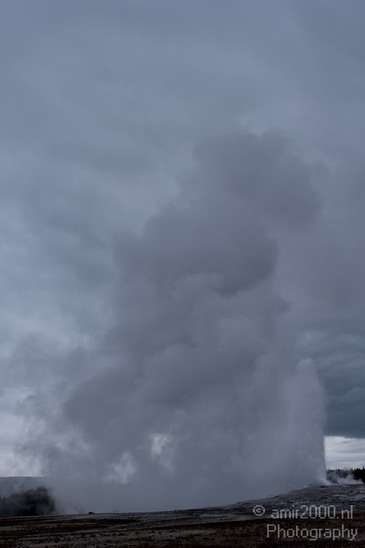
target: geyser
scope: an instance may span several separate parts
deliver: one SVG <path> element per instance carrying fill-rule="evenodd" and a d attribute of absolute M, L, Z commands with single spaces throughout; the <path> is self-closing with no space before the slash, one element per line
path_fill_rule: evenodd
<path fill-rule="evenodd" d="M 258 136 L 236 132 L 206 142 L 197 150 L 193 171 L 182 181 L 179 195 L 146 223 L 141 233 L 126 233 L 115 245 L 115 282 L 110 300 L 113 308 L 112 323 L 97 351 L 90 359 L 96 372 L 76 386 L 54 418 L 63 440 L 43 455 L 47 474 L 67 477 L 78 489 L 78 500 L 85 499 L 88 509 L 111 510 L 166 508 L 221 504 L 299 487 L 318 480 L 324 472 L 322 396 L 314 365 L 308 360 L 300 361 L 296 353 L 287 316 L 291 305 L 278 290 L 277 273 L 283 231 L 299 232 L 316 219 L 320 207 L 313 186 L 314 171 L 293 153 L 283 138 L 273 133 Z M 93 498 L 90 478 L 100 478 L 105 492 L 95 489 Z M 48 427 L 55 432 L 55 423 Z"/>

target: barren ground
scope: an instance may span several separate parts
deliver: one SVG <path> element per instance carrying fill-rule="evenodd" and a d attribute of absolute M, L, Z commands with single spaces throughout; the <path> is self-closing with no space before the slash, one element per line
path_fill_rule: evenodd
<path fill-rule="evenodd" d="M 268 499 L 249 501 L 223 507 L 153 513 L 103 514 L 55 516 L 31 518 L 0 518 L 0 547 L 11 548 L 77 547 L 81 548 L 108 547 L 192 547 L 203 546 L 218 547 L 305 546 L 361 546 L 365 546 L 365 485 L 348 485 L 342 486 L 311 487 Z M 253 508 L 258 505 L 265 507 L 265 515 L 258 517 L 254 515 Z"/>

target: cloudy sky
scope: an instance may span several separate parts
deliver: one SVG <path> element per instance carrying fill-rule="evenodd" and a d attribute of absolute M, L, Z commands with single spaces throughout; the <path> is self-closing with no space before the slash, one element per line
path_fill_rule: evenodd
<path fill-rule="evenodd" d="M 211 501 L 225 489 L 227 499 L 240 496 L 235 486 L 243 468 L 265 467 L 262 455 L 269 450 L 276 460 L 276 472 L 287 466 L 287 459 L 298 458 L 305 482 L 310 476 L 304 456 L 314 446 L 319 468 L 321 431 L 327 436 L 328 465 L 364 465 L 365 451 L 365 260 L 363 236 L 365 232 L 365 76 L 364 1 L 329 0 L 15 0 L 0 3 L 1 92 L 0 115 L 1 300 L 0 475 L 83 471 L 122 482 L 136 481 L 136 506 L 144 485 L 161 485 L 161 504 L 189 504 Z M 181 498 L 168 497 L 172 485 L 179 486 Z M 207 484 L 224 468 L 222 483 Z"/>

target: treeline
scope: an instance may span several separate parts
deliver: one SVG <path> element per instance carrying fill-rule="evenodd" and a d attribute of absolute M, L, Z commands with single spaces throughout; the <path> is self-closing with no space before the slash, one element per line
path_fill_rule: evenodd
<path fill-rule="evenodd" d="M 361 480 L 364 484 L 365 482 L 365 467 L 361 468 L 352 469 L 352 474 L 355 480 Z"/>
<path fill-rule="evenodd" d="M 327 479 L 335 483 L 336 483 L 338 479 L 345 479 L 351 478 L 357 481 L 361 480 L 365 484 L 365 467 L 361 468 L 341 469 L 331 469 L 327 470 Z"/>
<path fill-rule="evenodd" d="M 55 514 L 56 512 L 56 508 L 55 501 L 48 488 L 41 486 L 35 489 L 31 489 L 21 492 L 12 494 L 6 497 L 0 497 L 0 516 L 3 517 L 26 516 L 37 516 Z"/>

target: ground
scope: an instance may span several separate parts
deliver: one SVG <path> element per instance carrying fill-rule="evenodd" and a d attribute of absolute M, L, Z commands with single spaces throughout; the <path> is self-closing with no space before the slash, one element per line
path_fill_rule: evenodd
<path fill-rule="evenodd" d="M 247 547 L 251 548 L 270 546 L 312 546 L 315 540 L 315 546 L 344 546 L 348 545 L 365 546 L 365 486 L 361 484 L 354 485 L 310 487 L 268 499 L 249 501 L 223 507 L 153 513 L 107 514 L 76 515 L 29 518 L 0 518 L 0 547 L 9 548 L 62 548 L 167 547 Z"/>

